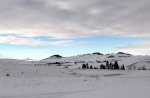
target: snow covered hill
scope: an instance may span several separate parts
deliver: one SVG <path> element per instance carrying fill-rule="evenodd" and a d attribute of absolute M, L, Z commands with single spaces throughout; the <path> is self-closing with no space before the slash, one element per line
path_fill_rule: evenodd
<path fill-rule="evenodd" d="M 111 62 L 114 63 L 116 61 L 118 61 L 119 65 L 125 65 L 126 69 L 139 69 L 144 66 L 145 68 L 149 70 L 150 68 L 150 56 L 135 56 L 127 53 L 119 52 L 116 54 L 110 54 L 102 55 L 101 53 L 97 53 L 96 55 L 96 53 L 80 55 L 76 56 L 68 57 L 54 57 L 54 56 L 41 60 L 40 62 L 47 64 L 49 63 L 50 64 L 54 64 L 59 63 L 64 66 L 68 66 L 68 65 L 73 68 L 77 68 L 81 67 L 83 63 L 88 63 L 90 65 L 99 67 L 102 64 L 106 64 L 106 62 L 107 60 L 110 64 Z"/>

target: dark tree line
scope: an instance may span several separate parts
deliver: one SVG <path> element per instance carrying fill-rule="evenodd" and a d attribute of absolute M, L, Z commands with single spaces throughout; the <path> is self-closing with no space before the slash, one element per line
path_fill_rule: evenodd
<path fill-rule="evenodd" d="M 107 60 L 106 62 L 106 65 L 101 64 L 100 69 L 118 69 L 125 70 L 125 66 L 124 65 L 120 66 L 119 65 L 117 61 L 116 60 L 114 64 L 111 62 L 110 64 Z"/>
<path fill-rule="evenodd" d="M 91 66 L 93 65 L 89 66 L 88 64 L 89 63 L 85 64 L 82 64 L 82 69 L 99 69 L 96 67 Z"/>
<path fill-rule="evenodd" d="M 82 69 L 118 69 L 125 70 L 125 66 L 124 65 L 120 66 L 119 65 L 117 61 L 116 60 L 114 64 L 111 62 L 110 64 L 107 60 L 106 63 L 106 65 L 102 64 L 101 63 L 100 68 L 96 67 L 91 66 L 93 65 L 89 66 L 87 62 L 87 64 L 82 64 Z"/>

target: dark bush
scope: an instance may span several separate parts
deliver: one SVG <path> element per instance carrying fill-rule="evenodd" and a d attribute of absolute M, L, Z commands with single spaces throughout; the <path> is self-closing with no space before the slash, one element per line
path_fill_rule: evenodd
<path fill-rule="evenodd" d="M 120 69 L 123 70 L 125 70 L 125 68 L 123 64 Z"/>
<path fill-rule="evenodd" d="M 101 64 L 100 69 L 105 69 L 105 65 Z"/>
<path fill-rule="evenodd" d="M 6 76 L 10 76 L 11 75 L 7 73 Z"/>
<path fill-rule="evenodd" d="M 91 64 L 90 69 L 93 69 L 93 66 Z"/>
<path fill-rule="evenodd" d="M 86 69 L 86 64 L 82 64 L 82 69 Z"/>

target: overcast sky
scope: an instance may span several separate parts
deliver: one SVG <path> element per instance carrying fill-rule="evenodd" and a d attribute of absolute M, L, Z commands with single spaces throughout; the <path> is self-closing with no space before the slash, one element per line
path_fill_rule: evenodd
<path fill-rule="evenodd" d="M 126 52 L 137 55 L 138 54 L 145 55 L 150 54 L 150 0 L 0 0 L 0 45 L 1 49 L 0 53 L 0 57 L 11 58 L 28 58 L 40 59 L 44 58 L 53 54 L 60 54 L 64 56 L 68 56 L 99 51 L 103 53 L 109 53 L 121 51 Z"/>

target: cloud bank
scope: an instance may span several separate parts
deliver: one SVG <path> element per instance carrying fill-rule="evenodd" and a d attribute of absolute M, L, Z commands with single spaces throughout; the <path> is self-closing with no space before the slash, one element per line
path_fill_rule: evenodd
<path fill-rule="evenodd" d="M 0 34 L 18 34 L 25 37 L 50 36 L 48 37 L 53 38 L 60 38 L 58 39 L 67 38 L 78 38 L 83 37 L 100 36 L 104 35 L 108 36 L 112 36 L 135 37 L 150 37 L 150 18 L 149 20 L 150 12 L 150 0 L 0 0 Z M 44 44 L 48 44 L 45 41 Z M 39 43 L 38 39 L 36 42 Z"/>
<path fill-rule="evenodd" d="M 119 47 L 117 47 L 117 51 L 121 51 L 131 53 L 137 54 L 141 54 L 150 55 L 150 41 L 142 41 L 142 42 L 134 44 L 130 44 L 125 46 Z"/>
<path fill-rule="evenodd" d="M 40 39 L 28 38 L 23 38 L 12 36 L 0 36 L 0 43 L 5 44 L 21 45 L 34 46 L 60 46 L 76 44 L 81 43 L 79 42 L 76 41 L 76 42 L 72 40 L 57 41 L 52 42 L 46 41 L 41 41 Z"/>

